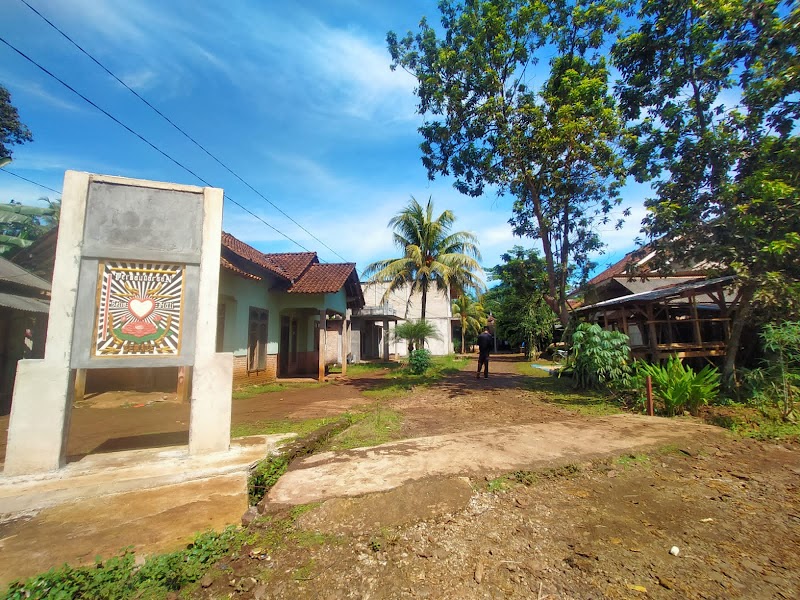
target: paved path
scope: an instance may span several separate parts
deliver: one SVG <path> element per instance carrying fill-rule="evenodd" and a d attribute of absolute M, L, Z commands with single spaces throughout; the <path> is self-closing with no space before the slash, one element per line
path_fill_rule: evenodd
<path fill-rule="evenodd" d="M 631 415 L 615 415 L 580 422 L 570 421 L 501 427 L 419 438 L 385 444 L 377 447 L 314 455 L 297 463 L 283 476 L 269 493 L 268 503 L 296 505 L 320 501 L 328 498 L 354 496 L 393 489 L 410 481 L 446 476 L 499 474 L 521 469 L 541 469 L 550 465 L 580 462 L 604 455 L 615 455 L 629 451 L 681 442 L 704 433 L 720 434 L 718 428 L 672 419 Z"/>

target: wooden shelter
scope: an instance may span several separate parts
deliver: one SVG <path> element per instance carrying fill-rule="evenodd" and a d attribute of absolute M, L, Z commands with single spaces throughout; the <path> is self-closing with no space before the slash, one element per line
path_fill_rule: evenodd
<path fill-rule="evenodd" d="M 681 358 L 704 358 L 724 356 L 730 332 L 731 316 L 738 306 L 739 296 L 736 290 L 730 291 L 736 277 L 725 276 L 708 279 L 700 279 L 622 296 L 606 300 L 580 308 L 576 312 L 591 322 L 595 322 L 606 328 L 624 332 L 631 339 L 631 349 L 634 357 L 645 357 L 653 362 L 675 355 Z"/>

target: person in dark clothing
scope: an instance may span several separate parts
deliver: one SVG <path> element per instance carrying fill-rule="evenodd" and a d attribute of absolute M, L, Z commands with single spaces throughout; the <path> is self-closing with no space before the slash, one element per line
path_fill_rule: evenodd
<path fill-rule="evenodd" d="M 484 371 L 484 378 L 488 378 L 489 357 L 493 342 L 493 339 L 488 327 L 484 327 L 483 331 L 477 338 L 479 352 L 477 376 L 479 379 L 482 367 Z"/>

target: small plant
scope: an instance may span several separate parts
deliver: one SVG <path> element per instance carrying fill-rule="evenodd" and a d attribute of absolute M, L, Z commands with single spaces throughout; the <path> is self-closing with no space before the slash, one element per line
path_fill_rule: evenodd
<path fill-rule="evenodd" d="M 433 364 L 431 352 L 426 349 L 420 348 L 411 352 L 409 359 L 409 369 L 412 374 L 420 375 L 426 372 L 429 367 Z"/>
<path fill-rule="evenodd" d="M 687 409 L 692 415 L 697 415 L 700 406 L 707 404 L 717 396 L 720 386 L 720 375 L 715 366 L 707 365 L 697 372 L 684 365 L 680 359 L 675 356 L 671 356 L 665 365 L 642 363 L 639 366 L 640 373 L 651 376 L 654 394 L 664 403 L 664 411 L 667 416 L 673 416 Z"/>
<path fill-rule="evenodd" d="M 409 320 L 397 325 L 394 330 L 393 336 L 395 340 L 404 340 L 408 343 L 410 352 L 414 352 L 415 344 L 417 349 L 423 349 L 426 339 L 434 339 L 441 340 L 441 336 L 435 326 L 429 322 L 423 319 L 415 321 Z"/>
<path fill-rule="evenodd" d="M 746 374 L 745 381 L 749 388 L 751 400 L 762 407 L 769 405 L 776 407 L 784 421 L 795 422 L 797 418 L 795 404 L 800 396 L 800 322 L 785 322 L 779 325 L 767 324 L 760 335 L 767 358 L 759 369 L 754 369 Z"/>
<path fill-rule="evenodd" d="M 568 361 L 568 368 L 572 368 L 577 387 L 584 389 L 598 388 L 610 386 L 626 386 L 631 372 L 629 361 L 630 351 L 628 336 L 620 332 L 603 330 L 598 324 L 581 323 L 572 336 L 572 346 Z"/>

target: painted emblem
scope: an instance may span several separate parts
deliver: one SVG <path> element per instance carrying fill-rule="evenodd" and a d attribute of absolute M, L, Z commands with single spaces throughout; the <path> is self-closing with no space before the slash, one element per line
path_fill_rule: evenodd
<path fill-rule="evenodd" d="M 174 265 L 112 262 L 100 263 L 100 280 L 98 284 L 97 318 L 95 356 L 175 356 L 180 354 L 183 297 L 184 291 L 184 265 Z"/>

